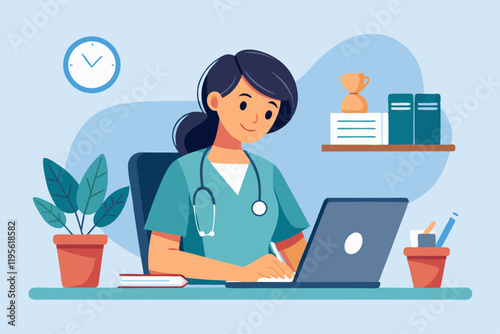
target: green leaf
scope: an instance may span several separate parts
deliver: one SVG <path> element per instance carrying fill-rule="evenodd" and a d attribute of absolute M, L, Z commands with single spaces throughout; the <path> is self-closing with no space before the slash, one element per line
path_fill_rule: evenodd
<path fill-rule="evenodd" d="M 35 197 L 34 196 L 33 200 L 36 207 L 38 211 L 44 220 L 51 226 L 57 228 L 61 228 L 65 227 L 66 221 L 66 217 L 64 213 L 57 207 L 51 203 L 39 198 Z"/>
<path fill-rule="evenodd" d="M 124 187 L 112 193 L 102 204 L 94 216 L 93 221 L 95 226 L 102 227 L 106 226 L 110 224 L 115 221 L 122 211 L 126 203 L 129 191 L 129 187 Z"/>
<path fill-rule="evenodd" d="M 77 194 L 77 203 L 80 210 L 84 215 L 91 214 L 97 211 L 103 202 L 105 197 L 107 186 L 108 178 L 107 165 L 105 157 L 102 153 L 88 168 L 80 183 Z"/>
<path fill-rule="evenodd" d="M 63 211 L 69 213 L 77 212 L 78 208 L 76 199 L 79 186 L 77 182 L 65 169 L 49 159 L 45 158 L 43 161 L 44 174 L 49 192 L 56 206 Z"/>

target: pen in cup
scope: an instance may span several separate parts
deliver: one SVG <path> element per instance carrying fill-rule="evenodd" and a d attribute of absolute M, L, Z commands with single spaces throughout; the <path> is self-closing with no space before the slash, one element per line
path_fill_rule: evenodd
<path fill-rule="evenodd" d="M 436 247 L 442 247 L 455 223 L 455 217 L 458 217 L 458 214 L 454 212 L 453 211 L 453 216 L 451 217 L 450 218 L 444 229 L 439 238 L 436 244 Z"/>

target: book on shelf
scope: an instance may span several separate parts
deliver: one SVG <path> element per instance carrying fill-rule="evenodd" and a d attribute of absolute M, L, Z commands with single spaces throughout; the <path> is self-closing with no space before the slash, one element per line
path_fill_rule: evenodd
<path fill-rule="evenodd" d="M 441 130 L 441 98 L 439 94 L 415 94 L 415 144 L 420 145 L 428 144 L 426 145 L 440 144 Z"/>
<path fill-rule="evenodd" d="M 413 99 L 413 94 L 389 94 L 388 97 L 389 130 L 389 144 L 393 145 L 412 144 L 414 143 L 414 122 Z"/>
<path fill-rule="evenodd" d="M 331 113 L 331 138 L 330 143 L 333 145 L 379 145 L 388 144 L 388 113 Z"/>
<path fill-rule="evenodd" d="M 118 288 L 181 288 L 187 285 L 188 282 L 185 277 L 181 275 L 171 274 L 148 275 L 144 274 L 120 274 L 121 278 L 121 282 Z"/>

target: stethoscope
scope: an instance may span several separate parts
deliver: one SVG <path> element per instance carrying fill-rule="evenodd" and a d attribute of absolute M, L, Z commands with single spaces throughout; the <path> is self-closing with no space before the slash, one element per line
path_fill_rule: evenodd
<path fill-rule="evenodd" d="M 196 227 L 199 234 L 202 237 L 208 236 L 213 237 L 215 234 L 214 230 L 215 226 L 215 220 L 216 204 L 215 197 L 210 189 L 204 185 L 203 172 L 203 168 L 205 159 L 211 148 L 212 147 L 208 147 L 203 154 L 200 164 L 200 185 L 194 192 L 192 201 L 193 203 L 193 210 Z M 196 211 L 196 195 L 201 191 L 206 191 L 209 195 L 211 199 L 213 206 L 213 218 L 212 227 L 210 232 L 206 233 L 200 230 L 197 218 Z M 252 204 L 251 209 L 254 215 L 261 216 L 265 214 L 267 210 L 267 206 L 265 202 L 261 199 L 261 185 L 260 176 L 257 168 L 253 160 L 248 153 L 244 151 L 250 162 L 254 170 L 257 179 L 258 191 L 258 199 Z"/>

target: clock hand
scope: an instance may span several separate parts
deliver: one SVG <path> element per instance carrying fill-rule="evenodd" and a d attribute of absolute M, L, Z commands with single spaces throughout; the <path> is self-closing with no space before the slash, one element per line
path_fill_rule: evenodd
<path fill-rule="evenodd" d="M 90 63 L 83 53 L 82 54 L 82 55 L 90 67 L 93 68 L 96 63 L 103 57 L 101 56 L 92 64 L 90 64 Z"/>
<path fill-rule="evenodd" d="M 95 66 L 95 64 L 103 57 L 101 56 L 94 62 L 95 63 L 91 65 L 91 67 Z"/>
<path fill-rule="evenodd" d="M 84 58 L 90 67 L 92 67 L 92 66 L 88 60 L 82 52 L 83 59 Z"/>

